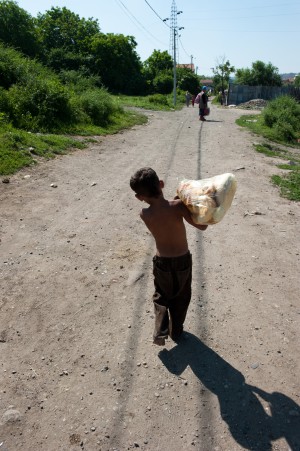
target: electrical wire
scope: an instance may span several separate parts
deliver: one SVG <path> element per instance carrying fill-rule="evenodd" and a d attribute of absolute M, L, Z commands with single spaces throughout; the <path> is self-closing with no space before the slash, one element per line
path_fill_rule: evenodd
<path fill-rule="evenodd" d="M 155 14 L 164 24 L 165 25 L 169 28 L 171 27 L 166 23 L 166 21 L 162 19 L 159 15 L 153 8 L 149 3 L 147 0 L 144 0 L 146 3 Z"/>
<path fill-rule="evenodd" d="M 116 0 L 116 1 L 122 9 L 123 6 L 123 10 L 132 22 L 136 25 L 138 24 L 140 27 L 154 39 L 161 44 L 165 46 L 166 46 L 166 44 L 156 38 L 151 32 L 146 29 L 143 25 L 131 12 L 121 0 Z"/>

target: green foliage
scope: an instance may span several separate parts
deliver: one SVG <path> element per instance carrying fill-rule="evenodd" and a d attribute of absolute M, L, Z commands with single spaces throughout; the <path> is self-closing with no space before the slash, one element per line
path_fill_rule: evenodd
<path fill-rule="evenodd" d="M 89 75 L 81 70 L 62 70 L 58 75 L 63 84 L 66 85 L 76 93 L 81 93 L 88 90 L 101 87 L 102 85 L 100 77 L 96 75 Z"/>
<path fill-rule="evenodd" d="M 178 68 L 177 71 L 177 85 L 180 90 L 184 91 L 188 91 L 192 94 L 196 95 L 199 91 L 200 81 L 200 77 L 187 68 Z"/>
<path fill-rule="evenodd" d="M 105 89 L 91 89 L 81 93 L 79 100 L 79 104 L 81 108 L 84 112 L 90 119 L 94 125 L 102 126 L 106 126 L 109 122 L 111 116 L 118 111 L 117 105 L 113 102 L 112 98 Z"/>
<path fill-rule="evenodd" d="M 143 91 L 145 86 L 141 71 L 142 66 L 140 59 L 135 50 L 137 44 L 135 40 L 132 36 L 125 36 L 121 34 L 117 35 L 111 33 L 106 35 L 102 34 L 96 36 L 93 40 L 91 45 L 93 56 L 93 73 L 100 76 L 104 86 L 110 91 L 116 93 L 133 94 L 139 94 Z"/>
<path fill-rule="evenodd" d="M 281 96 L 271 101 L 270 101 L 265 109 L 264 109 L 262 114 L 265 125 L 270 128 L 273 128 L 280 139 L 286 142 L 293 142 L 297 137 L 300 133 L 300 105 L 296 101 L 296 100 L 289 96 Z"/>
<path fill-rule="evenodd" d="M 161 94 L 168 94 L 172 92 L 173 88 L 173 77 L 169 73 L 163 72 L 161 72 L 154 78 L 153 83 L 153 87 L 155 92 Z"/>
<path fill-rule="evenodd" d="M 97 20 L 80 18 L 79 16 L 66 8 L 52 7 L 50 10 L 43 14 L 39 14 L 36 21 L 40 40 L 45 53 L 49 52 L 53 49 L 62 49 L 66 52 L 87 54 L 90 50 L 90 43 L 93 37 L 99 33 L 100 29 Z"/>
<path fill-rule="evenodd" d="M 0 122 L 0 175 L 8 175 L 13 173 L 25 166 L 29 166 L 36 163 L 35 155 L 47 158 L 52 158 L 54 155 L 66 153 L 67 150 L 71 148 L 82 148 L 87 147 L 85 143 L 81 141 L 63 136 L 36 134 L 16 129 L 8 124 L 4 124 Z"/>
<path fill-rule="evenodd" d="M 295 87 L 300 87 L 300 75 L 297 75 L 295 78 L 295 82 L 294 83 Z"/>
<path fill-rule="evenodd" d="M 70 96 L 67 89 L 61 84 L 59 80 L 53 77 L 44 78 L 42 75 L 31 79 L 25 84 L 21 83 L 13 85 L 8 92 L 9 112 L 9 116 L 15 126 L 23 129 L 37 131 L 48 131 L 60 129 L 62 125 L 70 123 L 72 119 L 72 112 L 69 100 Z"/>
<path fill-rule="evenodd" d="M 219 91 L 223 91 L 228 88 L 230 74 L 234 72 L 235 68 L 230 64 L 229 60 L 225 61 L 225 56 L 223 56 L 220 61 L 218 61 L 216 66 L 213 70 L 214 76 L 214 91 L 218 92 Z"/>
<path fill-rule="evenodd" d="M 5 45 L 13 47 L 21 51 L 25 54 L 33 57 L 33 56 L 37 55 L 39 48 L 36 30 L 34 20 L 24 9 L 20 8 L 16 2 L 9 0 L 1 0 L 0 5 L 0 39 Z"/>
<path fill-rule="evenodd" d="M 121 95 L 117 97 L 117 101 L 123 106 L 130 107 L 134 107 L 146 109 L 151 110 L 160 110 L 169 111 L 174 109 L 173 100 L 173 93 L 168 95 L 156 94 L 145 96 L 127 96 Z M 177 109 L 182 108 L 182 104 L 184 103 L 184 95 L 182 95 L 182 99 L 181 106 L 178 101 Z"/>
<path fill-rule="evenodd" d="M 285 96 L 281 96 L 274 100 L 269 102 L 267 106 L 260 115 L 247 115 L 243 116 L 236 121 L 238 125 L 247 127 L 255 133 L 259 134 L 272 141 L 295 146 L 300 146 L 297 141 L 300 137 L 300 106 L 293 97 Z"/>
<path fill-rule="evenodd" d="M 235 82 L 240 85 L 257 86 L 282 86 L 282 81 L 277 68 L 270 63 L 266 64 L 261 61 L 257 61 L 252 64 L 252 68 L 240 69 L 236 70 L 236 77 Z"/>
<path fill-rule="evenodd" d="M 282 176 L 277 175 L 273 175 L 271 179 L 275 185 L 279 186 L 281 195 L 286 198 L 293 201 L 300 201 L 300 170 L 298 169 L 286 175 Z"/>
<path fill-rule="evenodd" d="M 145 75 L 148 80 L 152 80 L 161 72 L 167 72 L 172 70 L 173 66 L 173 61 L 171 57 L 167 51 L 154 50 L 150 57 L 143 63 L 144 71 Z"/>
<path fill-rule="evenodd" d="M 62 70 L 80 70 L 84 67 L 89 65 L 89 57 L 86 56 L 79 52 L 72 52 L 63 48 L 53 48 L 48 52 L 46 61 L 45 61 L 47 65 L 57 72 L 59 72 Z"/>
<path fill-rule="evenodd" d="M 0 86 L 1 86 L 7 89 L 12 85 L 16 83 L 26 83 L 28 79 L 30 79 L 36 75 L 43 73 L 43 76 L 47 76 L 47 70 L 39 63 L 35 61 L 25 57 L 19 52 L 15 50 L 10 48 L 6 48 L 3 44 L 0 43 Z"/>
<path fill-rule="evenodd" d="M 268 143 L 254 145 L 256 151 L 265 155 L 269 157 L 278 158 L 286 160 L 290 160 L 290 164 L 278 164 L 277 167 L 284 170 L 288 170 L 290 173 L 282 175 L 274 175 L 270 178 L 274 184 L 280 187 L 280 192 L 282 196 L 287 198 L 291 200 L 300 201 L 300 159 L 298 155 L 290 149 L 287 149 L 276 147 Z"/>
<path fill-rule="evenodd" d="M 167 105 L 169 104 L 168 99 L 165 95 L 161 94 L 153 94 L 148 97 L 149 102 L 154 104 L 163 105 Z"/>
<path fill-rule="evenodd" d="M 292 157 L 291 156 L 286 149 L 283 149 L 279 148 L 267 143 L 262 143 L 264 144 L 255 144 L 254 146 L 257 152 L 265 155 L 271 157 L 283 159 L 289 159 Z"/>

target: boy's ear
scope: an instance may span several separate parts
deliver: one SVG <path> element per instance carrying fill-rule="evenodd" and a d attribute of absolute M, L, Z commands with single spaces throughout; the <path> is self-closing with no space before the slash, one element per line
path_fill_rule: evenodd
<path fill-rule="evenodd" d="M 160 188 L 163 189 L 164 187 L 164 181 L 162 180 L 159 181 L 160 185 Z"/>

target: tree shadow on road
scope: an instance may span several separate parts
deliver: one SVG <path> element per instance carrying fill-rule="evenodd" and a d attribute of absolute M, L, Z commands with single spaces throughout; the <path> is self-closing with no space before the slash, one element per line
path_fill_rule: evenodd
<path fill-rule="evenodd" d="M 178 376 L 189 366 L 202 384 L 209 390 L 218 397 L 222 419 L 226 422 L 232 435 L 236 442 L 246 449 L 257 451 L 272 451 L 272 441 L 284 438 L 292 451 L 300 451 L 300 408 L 293 400 L 281 393 L 268 393 L 256 387 L 247 384 L 243 375 L 207 346 L 193 334 L 185 332 L 183 337 L 171 351 L 164 349 L 159 354 L 159 358 L 170 372 Z M 269 403 L 270 415 L 267 414 L 257 395 Z M 208 409 L 207 405 L 202 409 Z"/>

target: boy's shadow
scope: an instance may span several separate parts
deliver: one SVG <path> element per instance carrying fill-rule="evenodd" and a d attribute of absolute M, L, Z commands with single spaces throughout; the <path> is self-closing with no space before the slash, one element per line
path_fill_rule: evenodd
<path fill-rule="evenodd" d="M 202 384 L 219 398 L 221 416 L 228 425 L 230 431 L 236 442 L 246 449 L 257 451 L 272 451 L 272 446 L 271 442 L 282 437 L 286 440 L 292 451 L 300 451 L 300 408 L 294 401 L 283 394 L 278 392 L 268 393 L 256 387 L 246 384 L 244 376 L 216 353 L 208 347 L 193 334 L 185 332 L 183 337 L 174 348 L 169 351 L 165 349 L 159 353 L 159 357 L 168 370 L 173 374 L 180 375 L 189 366 Z M 269 403 L 270 415 L 266 413 L 257 395 Z"/>

